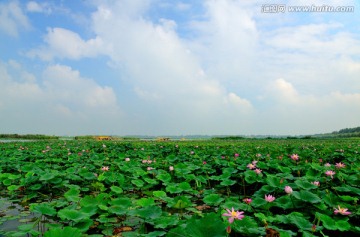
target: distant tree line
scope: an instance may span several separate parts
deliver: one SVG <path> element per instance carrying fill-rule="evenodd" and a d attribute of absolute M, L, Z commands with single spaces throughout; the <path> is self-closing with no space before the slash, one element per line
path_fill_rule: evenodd
<path fill-rule="evenodd" d="M 216 140 L 242 140 L 246 138 L 239 136 L 225 136 L 223 137 L 214 137 L 211 139 Z"/>
<path fill-rule="evenodd" d="M 340 130 L 336 132 L 333 132 L 333 134 L 337 134 L 352 133 L 356 133 L 360 132 L 360 127 L 356 127 L 354 128 L 345 128 Z"/>
<path fill-rule="evenodd" d="M 28 134 L 24 135 L 16 134 L 0 134 L 0 139 L 32 139 L 36 140 L 43 139 L 41 140 L 48 139 L 59 139 L 59 137 L 57 136 L 53 136 L 37 134 Z"/>

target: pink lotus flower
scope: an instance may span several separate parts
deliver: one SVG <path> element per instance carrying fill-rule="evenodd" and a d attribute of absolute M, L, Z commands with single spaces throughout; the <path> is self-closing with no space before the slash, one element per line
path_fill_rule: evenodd
<path fill-rule="evenodd" d="M 154 169 L 155 168 L 149 167 L 147 167 L 148 172 L 149 171 Z"/>
<path fill-rule="evenodd" d="M 323 166 L 328 167 L 332 166 L 331 165 L 330 163 L 327 163 Z"/>
<path fill-rule="evenodd" d="M 319 181 L 316 181 L 312 182 L 313 185 L 320 186 L 320 182 Z"/>
<path fill-rule="evenodd" d="M 239 157 L 239 155 L 240 154 L 236 153 L 235 152 L 234 157 Z"/>
<path fill-rule="evenodd" d="M 256 166 L 256 164 L 259 162 L 255 160 L 251 162 L 253 163 L 252 164 Z"/>
<path fill-rule="evenodd" d="M 250 204 L 252 201 L 252 199 L 248 198 L 246 198 L 242 200 L 247 204 Z"/>
<path fill-rule="evenodd" d="M 173 171 L 174 169 L 173 165 L 172 167 L 171 165 L 169 168 L 169 171 Z"/>
<path fill-rule="evenodd" d="M 337 173 L 331 170 L 329 170 L 325 172 L 326 175 L 331 177 L 332 179 L 334 174 L 335 175 Z"/>
<path fill-rule="evenodd" d="M 243 214 L 245 212 L 234 211 L 234 208 L 231 209 L 233 210 L 226 209 L 227 213 L 224 213 L 223 216 L 225 216 L 229 217 L 228 221 L 230 222 L 228 223 L 234 223 L 232 222 L 236 219 L 241 220 L 245 217 Z"/>
<path fill-rule="evenodd" d="M 103 171 L 109 171 L 109 167 L 108 166 L 104 166 L 100 169 Z"/>
<path fill-rule="evenodd" d="M 250 169 L 255 169 L 256 167 L 256 165 L 255 165 L 251 163 L 246 166 Z"/>
<path fill-rule="evenodd" d="M 268 202 L 273 202 L 276 198 L 274 196 L 270 195 L 265 195 L 265 200 Z"/>
<path fill-rule="evenodd" d="M 263 171 L 260 169 L 255 169 L 254 171 L 258 174 L 259 174 Z"/>
<path fill-rule="evenodd" d="M 345 208 L 341 208 L 338 204 L 338 209 L 335 208 L 334 213 L 335 215 L 339 214 L 344 215 L 349 215 L 352 213 L 347 211 L 349 209 Z"/>
<path fill-rule="evenodd" d="M 203 161 L 203 165 L 207 164 L 207 162 L 205 161 Z"/>
<path fill-rule="evenodd" d="M 335 167 L 339 169 L 341 168 L 345 168 L 346 166 L 344 163 L 340 162 L 338 163 L 336 163 Z"/>
<path fill-rule="evenodd" d="M 130 158 L 125 158 L 125 161 L 128 162 L 130 161 Z"/>
<path fill-rule="evenodd" d="M 259 152 L 258 154 L 257 152 L 256 157 L 261 157 L 262 156 Z"/>
<path fill-rule="evenodd" d="M 291 157 L 292 160 L 297 161 L 299 160 L 299 155 L 297 154 L 292 154 Z"/>
<path fill-rule="evenodd" d="M 293 191 L 291 187 L 289 186 L 285 186 L 285 189 L 284 189 L 287 194 L 291 194 Z"/>

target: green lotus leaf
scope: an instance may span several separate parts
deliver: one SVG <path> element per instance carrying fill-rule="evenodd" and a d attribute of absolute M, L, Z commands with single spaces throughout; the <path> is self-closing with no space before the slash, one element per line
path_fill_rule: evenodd
<path fill-rule="evenodd" d="M 2 183 L 6 186 L 7 186 L 11 185 L 12 181 L 13 180 L 7 179 L 3 180 Z"/>
<path fill-rule="evenodd" d="M 55 178 L 49 181 L 51 183 L 56 185 L 60 184 L 63 180 L 62 178 L 58 177 Z"/>
<path fill-rule="evenodd" d="M 119 194 L 123 193 L 123 189 L 117 186 L 112 186 L 110 187 L 111 191 L 112 191 L 117 194 Z"/>
<path fill-rule="evenodd" d="M 308 220 L 306 219 L 302 216 L 296 215 L 292 215 L 295 213 L 290 213 L 292 214 L 288 215 L 292 223 L 296 225 L 299 229 L 304 230 L 311 230 L 312 226 L 312 223 Z"/>
<path fill-rule="evenodd" d="M 162 209 L 160 207 L 156 206 L 146 206 L 148 207 L 139 208 L 141 209 L 134 210 L 134 214 L 140 216 L 140 217 L 145 219 L 146 220 L 148 218 L 152 219 L 156 219 L 160 217 L 162 213 Z"/>
<path fill-rule="evenodd" d="M 276 228 L 276 229 L 279 233 L 281 237 L 288 237 L 297 236 L 297 233 L 293 232 L 294 231 L 279 229 L 281 228 Z"/>
<path fill-rule="evenodd" d="M 80 237 L 82 236 L 82 234 L 80 230 L 76 228 L 72 227 L 66 227 L 64 228 L 54 228 L 49 230 L 44 233 L 44 237 Z"/>
<path fill-rule="evenodd" d="M 351 229 L 351 226 L 349 222 L 347 221 L 349 220 L 337 220 L 335 223 L 338 230 L 343 231 L 347 231 Z"/>
<path fill-rule="evenodd" d="M 286 215 L 276 215 L 275 217 L 269 216 L 267 217 L 270 223 L 271 222 L 275 222 L 287 224 L 291 223 L 291 222 L 288 216 Z"/>
<path fill-rule="evenodd" d="M 163 181 L 161 182 L 167 183 L 171 181 L 171 175 L 167 173 L 163 173 L 156 176 L 157 179 Z"/>
<path fill-rule="evenodd" d="M 96 177 L 93 172 L 85 171 L 80 171 L 79 174 L 80 176 L 87 180 L 92 180 L 96 179 Z"/>
<path fill-rule="evenodd" d="M 53 173 L 46 173 L 42 175 L 41 176 L 39 180 L 42 181 L 47 181 L 52 179 L 56 177 L 55 176 Z"/>
<path fill-rule="evenodd" d="M 128 209 L 121 206 L 112 206 L 108 208 L 108 212 L 111 213 L 118 215 L 123 215 L 127 214 L 128 210 Z"/>
<path fill-rule="evenodd" d="M 89 217 L 91 217 L 91 216 L 96 214 L 98 209 L 98 207 L 94 205 L 90 205 L 88 206 L 84 206 L 80 208 L 82 209 L 78 210 L 83 213 Z"/>
<path fill-rule="evenodd" d="M 78 202 L 80 199 L 79 195 L 80 191 L 80 190 L 75 188 L 71 188 L 71 189 L 66 192 L 65 192 L 64 196 L 68 201 L 73 202 Z"/>
<path fill-rule="evenodd" d="M 157 180 L 145 177 L 143 178 L 147 183 L 152 184 L 156 184 L 159 182 Z"/>
<path fill-rule="evenodd" d="M 98 205 L 99 209 L 106 211 L 110 208 L 109 207 L 105 205 L 101 204 Z"/>
<path fill-rule="evenodd" d="M 182 189 L 176 184 L 168 184 L 166 188 L 166 191 L 170 193 L 179 193 L 183 191 L 183 189 Z"/>
<path fill-rule="evenodd" d="M 12 191 L 17 190 L 21 187 L 18 185 L 11 185 L 6 188 L 10 191 Z"/>
<path fill-rule="evenodd" d="M 209 205 L 218 205 L 225 199 L 223 198 L 218 194 L 211 194 L 206 196 L 203 199 L 204 203 L 208 204 Z"/>
<path fill-rule="evenodd" d="M 307 202 L 313 203 L 317 203 L 321 202 L 321 199 L 315 194 L 314 194 L 311 192 L 304 190 L 302 190 L 298 193 L 300 193 L 300 199 Z"/>
<path fill-rule="evenodd" d="M 184 174 L 188 174 L 192 171 L 191 170 L 187 164 L 181 163 L 179 163 L 174 166 L 174 170 L 178 173 Z"/>
<path fill-rule="evenodd" d="M 227 186 L 231 186 L 237 183 L 236 182 L 236 181 L 228 179 L 224 180 L 220 183 L 220 185 Z"/>
<path fill-rule="evenodd" d="M 8 179 L 12 180 L 16 180 L 20 178 L 21 178 L 21 176 L 19 173 L 18 175 L 14 174 L 9 174 L 8 177 Z"/>
<path fill-rule="evenodd" d="M 167 197 L 167 196 L 166 192 L 162 191 L 153 191 L 153 196 L 158 198 L 162 198 Z"/>
<path fill-rule="evenodd" d="M 97 199 L 91 196 L 84 196 L 86 197 L 82 198 L 80 202 L 81 206 L 94 206 L 98 205 L 98 203 Z"/>
<path fill-rule="evenodd" d="M 28 188 L 31 190 L 35 190 L 33 191 L 41 189 L 42 185 L 42 184 L 37 183 L 37 184 L 32 185 Z"/>
<path fill-rule="evenodd" d="M 30 210 L 34 212 L 39 213 L 43 215 L 53 216 L 57 213 L 54 207 L 47 203 L 41 203 L 39 204 L 34 204 L 30 206 Z"/>
<path fill-rule="evenodd" d="M 246 216 L 241 220 L 235 220 L 233 224 L 233 228 L 239 232 L 250 236 L 264 236 L 265 232 L 263 227 L 262 226 L 258 226 L 257 222 L 252 218 L 248 216 Z"/>
<path fill-rule="evenodd" d="M 286 196 L 282 196 L 276 199 L 276 203 L 275 201 L 274 205 L 283 209 L 287 209 L 294 208 L 293 203 L 294 202 L 296 201 L 294 200 L 292 201 L 290 196 L 288 195 L 284 195 Z"/>
<path fill-rule="evenodd" d="M 251 204 L 251 205 L 255 207 L 259 207 L 264 205 L 268 203 L 264 198 L 261 198 L 258 197 L 254 198 Z"/>
<path fill-rule="evenodd" d="M 144 185 L 144 181 L 137 179 L 136 180 L 132 180 L 131 183 L 132 183 L 138 187 L 139 188 L 143 187 Z"/>
<path fill-rule="evenodd" d="M 179 222 L 180 221 L 178 217 L 176 216 L 166 216 L 164 217 L 160 217 L 155 220 L 155 222 L 154 227 L 157 228 L 166 229 L 170 226 L 176 226 Z"/>
<path fill-rule="evenodd" d="M 27 232 L 31 230 L 35 227 L 36 227 L 36 224 L 32 223 L 28 224 L 23 224 L 18 226 L 18 228 L 20 231 L 24 231 Z"/>
<path fill-rule="evenodd" d="M 180 182 L 182 183 L 178 184 L 178 187 L 183 191 L 191 191 L 192 189 L 189 183 L 187 182 Z"/>
<path fill-rule="evenodd" d="M 247 170 L 245 173 L 245 179 L 247 183 L 251 184 L 255 183 L 258 179 L 257 175 L 258 176 L 253 170 Z"/>
<path fill-rule="evenodd" d="M 106 215 L 100 215 L 99 218 L 95 219 L 98 221 L 102 223 L 115 223 L 119 220 L 115 217 L 109 217 Z"/>
<path fill-rule="evenodd" d="M 356 203 L 359 199 L 358 197 L 354 197 L 346 195 L 338 196 L 341 197 L 339 198 L 346 202 L 354 202 Z"/>
<path fill-rule="evenodd" d="M 69 209 L 65 208 L 66 209 L 63 209 L 58 212 L 58 216 L 63 220 L 67 220 L 71 221 L 78 222 L 82 221 L 88 218 L 88 216 L 84 213 L 80 211 L 76 210 Z"/>
<path fill-rule="evenodd" d="M 146 237 L 157 237 L 166 235 L 167 232 L 163 231 L 155 231 L 151 232 L 147 234 L 144 234 L 141 236 Z"/>
<path fill-rule="evenodd" d="M 314 185 L 308 181 L 304 180 L 296 180 L 295 183 L 299 188 L 307 190 L 314 189 L 315 189 L 318 187 Z"/>
<path fill-rule="evenodd" d="M 335 221 L 330 217 L 324 214 L 323 214 L 316 212 L 316 216 L 320 219 L 323 225 L 326 229 L 332 230 L 336 230 L 337 228 Z"/>
<path fill-rule="evenodd" d="M 211 213 L 200 219 L 193 217 L 186 222 L 185 225 L 179 226 L 176 228 L 169 231 L 167 236 L 172 237 L 184 236 L 209 237 L 221 237 L 226 236 L 226 226 L 222 220 L 214 213 Z"/>
<path fill-rule="evenodd" d="M 86 220 L 81 221 L 77 223 L 72 227 L 75 227 L 81 231 L 81 232 L 85 232 L 89 230 L 89 229 L 93 224 L 94 223 L 93 220 L 88 219 Z"/>
<path fill-rule="evenodd" d="M 142 206 L 140 207 L 152 206 L 150 205 L 155 205 L 154 199 L 152 198 L 142 198 L 137 201 L 137 205 Z"/>
<path fill-rule="evenodd" d="M 266 179 L 267 184 L 272 187 L 279 187 L 281 179 L 280 177 L 277 177 L 273 175 L 268 175 Z M 254 173 L 256 174 L 255 171 Z"/>
<path fill-rule="evenodd" d="M 176 197 L 175 197 L 173 201 L 174 203 L 175 204 L 171 207 L 178 209 L 181 209 L 191 206 L 192 203 L 191 203 L 190 199 L 184 196 L 178 196 Z"/>
<path fill-rule="evenodd" d="M 116 206 L 120 206 L 124 208 L 129 208 L 132 204 L 132 202 L 130 198 L 122 197 L 124 198 L 117 198 L 110 201 L 110 204 Z"/>

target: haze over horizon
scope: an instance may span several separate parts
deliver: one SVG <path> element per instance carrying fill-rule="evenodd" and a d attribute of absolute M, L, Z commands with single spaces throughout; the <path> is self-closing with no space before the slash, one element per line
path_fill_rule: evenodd
<path fill-rule="evenodd" d="M 324 133 L 360 126 L 360 2 L 353 0 L 283 0 L 278 3 L 286 6 L 284 12 L 267 13 L 268 1 L 212 0 L 197 1 L 183 0 L 144 0 L 34 1 L 2 0 L 0 7 L 0 134 L 13 134 L 84 135 L 95 134 L 128 135 L 303 135 Z M 353 6 L 353 12 L 290 12 L 289 6 L 325 6 L 335 7 Z"/>

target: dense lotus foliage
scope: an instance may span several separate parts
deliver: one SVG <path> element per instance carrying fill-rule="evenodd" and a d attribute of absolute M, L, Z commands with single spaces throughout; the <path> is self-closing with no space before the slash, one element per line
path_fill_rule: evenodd
<path fill-rule="evenodd" d="M 40 236 L 51 237 L 64 236 L 68 237 L 87 236 L 168 236 L 172 237 L 251 236 L 352 236 L 360 234 L 359 177 L 360 139 L 328 140 L 300 140 L 185 141 L 169 141 L 165 142 L 147 141 L 128 142 L 116 141 L 99 142 L 93 141 L 63 141 L 55 140 L 21 143 L 17 142 L 0 144 L 0 236 Z M 18 220 L 18 226 L 12 230 L 2 230 L 10 220 Z M 16 215 L 9 214 L 11 206 L 19 210 Z M 10 207 L 1 204 L 10 201 Z"/>

